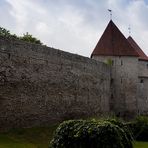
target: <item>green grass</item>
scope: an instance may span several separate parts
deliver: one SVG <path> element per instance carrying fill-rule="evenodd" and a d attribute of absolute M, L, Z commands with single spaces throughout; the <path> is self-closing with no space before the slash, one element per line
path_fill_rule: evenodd
<path fill-rule="evenodd" d="M 18 129 L 12 130 L 6 133 L 1 133 L 0 136 L 0 148 L 48 148 L 49 143 L 52 138 L 53 133 L 57 126 L 51 126 L 47 127 L 34 128 L 22 129 Z"/>
<path fill-rule="evenodd" d="M 134 148 L 148 148 L 148 142 L 134 142 Z"/>
<path fill-rule="evenodd" d="M 5 133 L 1 133 L 0 136 L 0 148 L 48 148 L 49 143 L 52 138 L 54 130 L 55 130 L 57 126 L 55 125 L 56 126 L 43 127 L 35 128 L 19 129 L 15 129 L 8 131 L 10 132 Z M 148 142 L 134 142 L 134 148 L 148 148 Z"/>

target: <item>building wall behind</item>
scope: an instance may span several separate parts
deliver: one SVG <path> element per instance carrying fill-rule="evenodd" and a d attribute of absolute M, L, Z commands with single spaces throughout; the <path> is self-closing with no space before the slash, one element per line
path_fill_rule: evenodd
<path fill-rule="evenodd" d="M 138 102 L 138 110 L 139 114 L 148 114 L 148 61 L 144 61 L 140 60 L 138 66 L 138 94 L 137 98 Z"/>
<path fill-rule="evenodd" d="M 67 119 L 86 117 L 98 116 L 101 114 L 105 114 L 109 112 L 110 83 L 110 69 L 107 65 L 88 58 L 54 49 L 43 46 L 36 45 L 10 39 L 7 39 L 0 37 L 0 129 L 4 129 L 22 127 L 40 126 L 46 125 Z"/>

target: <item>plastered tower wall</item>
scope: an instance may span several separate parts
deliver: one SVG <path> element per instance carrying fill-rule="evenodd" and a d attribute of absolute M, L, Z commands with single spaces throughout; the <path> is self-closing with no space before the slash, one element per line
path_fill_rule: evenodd
<path fill-rule="evenodd" d="M 148 77 L 148 61 L 140 60 L 138 62 L 138 76 L 143 77 Z"/>
<path fill-rule="evenodd" d="M 137 97 L 138 103 L 138 113 L 141 114 L 148 114 L 148 61 L 140 60 L 139 59 L 138 70 L 138 93 Z"/>
<path fill-rule="evenodd" d="M 9 39 L 1 38 L 0 36 L 0 129 L 5 129 L 21 127 L 39 126 L 48 125 L 51 123 L 68 119 L 83 117 L 98 116 L 103 114 L 109 113 L 110 82 L 110 70 L 109 66 L 103 63 L 84 57 L 76 55 L 46 47 L 27 43 Z"/>
<path fill-rule="evenodd" d="M 92 58 L 101 62 L 103 62 L 111 66 L 111 87 L 110 106 L 110 110 L 114 112 L 117 116 L 127 116 L 129 117 L 135 115 L 137 112 L 137 92 L 138 74 L 138 59 L 137 57 L 119 56 L 93 56 Z"/>

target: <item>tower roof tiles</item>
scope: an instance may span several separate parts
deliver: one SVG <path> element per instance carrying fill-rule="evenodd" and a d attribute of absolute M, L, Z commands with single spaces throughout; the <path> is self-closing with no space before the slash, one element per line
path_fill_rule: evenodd
<path fill-rule="evenodd" d="M 140 60 L 144 60 L 148 61 L 148 57 L 147 56 L 138 45 L 130 35 L 127 39 L 132 46 L 136 51 L 138 53 L 139 57 Z"/>
<path fill-rule="evenodd" d="M 112 56 L 138 56 L 138 54 L 135 50 L 130 44 L 121 32 L 113 22 L 112 20 L 111 20 L 105 30 L 99 41 L 96 46 L 91 56 L 97 55 Z"/>

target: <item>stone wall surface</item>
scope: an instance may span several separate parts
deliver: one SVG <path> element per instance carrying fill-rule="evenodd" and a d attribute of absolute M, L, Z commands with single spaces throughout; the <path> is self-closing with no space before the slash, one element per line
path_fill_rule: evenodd
<path fill-rule="evenodd" d="M 138 69 L 138 73 L 139 71 L 138 75 L 141 77 L 147 77 L 148 79 L 148 61 L 145 61 L 139 60 Z"/>
<path fill-rule="evenodd" d="M 148 115 L 148 78 L 144 77 L 140 78 L 139 77 L 138 92 L 138 98 L 137 96 L 138 104 L 138 113 L 144 115 Z M 142 83 L 141 81 L 142 79 Z"/>
<path fill-rule="evenodd" d="M 69 119 L 83 117 L 99 116 L 101 114 L 109 113 L 110 82 L 110 69 L 107 65 L 88 58 L 54 49 L 48 47 L 31 44 L 11 39 L 7 39 L 0 37 L 0 129 L 16 128 L 21 127 L 41 126 L 56 122 L 61 121 L 65 119 Z"/>
<path fill-rule="evenodd" d="M 138 102 L 138 113 L 141 114 L 146 114 L 147 116 L 148 112 L 148 61 L 144 61 L 140 60 L 138 66 L 138 73 L 139 71 L 138 77 L 139 75 L 138 80 L 139 80 L 138 85 L 138 94 L 137 98 Z"/>
<path fill-rule="evenodd" d="M 93 59 L 95 59 L 101 62 L 102 62 L 106 63 L 112 67 L 111 74 L 112 79 L 111 82 L 111 90 L 110 109 L 118 116 L 127 117 L 129 118 L 137 114 L 137 93 L 138 75 L 138 59 L 137 57 L 125 56 L 94 56 Z"/>

